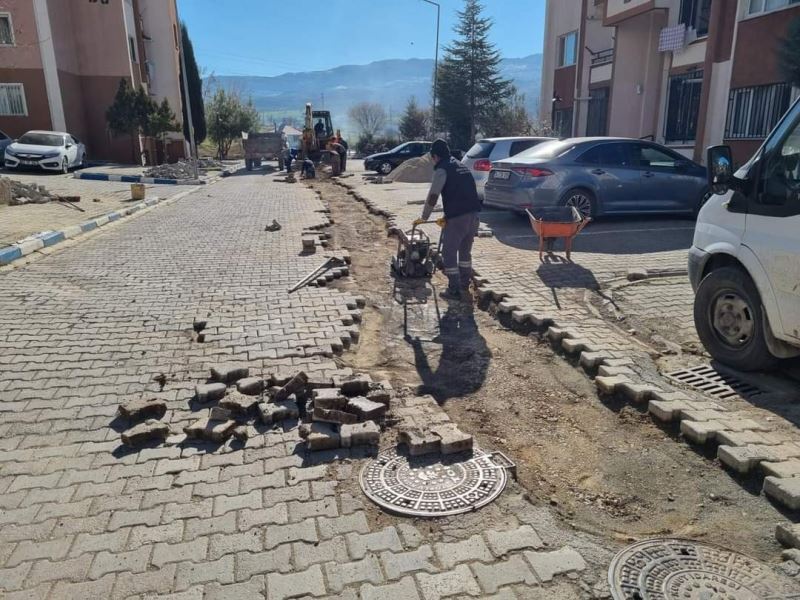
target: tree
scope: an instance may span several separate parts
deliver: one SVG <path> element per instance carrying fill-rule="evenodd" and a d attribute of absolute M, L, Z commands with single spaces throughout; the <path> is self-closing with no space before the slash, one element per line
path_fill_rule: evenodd
<path fill-rule="evenodd" d="M 217 145 L 218 157 L 226 158 L 234 139 L 240 136 L 242 132 L 256 131 L 260 123 L 260 117 L 251 100 L 244 104 L 238 93 L 228 91 L 219 87 L 212 98 L 208 108 L 207 119 L 207 128 L 209 137 Z"/>
<path fill-rule="evenodd" d="M 161 146 L 162 150 L 162 154 L 165 154 L 165 142 L 166 134 L 170 132 L 179 131 L 180 127 L 176 121 L 176 116 L 166 98 L 164 98 L 160 104 L 156 104 L 154 101 L 150 100 L 151 105 L 147 122 L 144 131 L 145 135 L 154 137 Z"/>
<path fill-rule="evenodd" d="M 348 116 L 351 122 L 355 123 L 362 135 L 367 136 L 376 136 L 386 125 L 388 121 L 387 115 L 381 104 L 366 102 L 361 102 L 351 107 L 348 112 Z"/>
<path fill-rule="evenodd" d="M 136 143 L 139 134 L 146 125 L 151 101 L 142 87 L 137 91 L 132 89 L 127 80 L 122 77 L 112 105 L 106 110 L 106 119 L 111 134 L 115 137 L 126 135 L 130 136 L 132 162 L 136 163 Z"/>
<path fill-rule="evenodd" d="M 422 139 L 426 137 L 428 126 L 428 115 L 427 111 L 419 107 L 413 95 L 408 101 L 404 112 L 400 119 L 399 130 L 402 139 L 408 141 Z"/>
<path fill-rule="evenodd" d="M 182 23 L 181 28 L 182 44 L 188 82 L 189 97 L 191 104 L 193 124 L 196 144 L 201 144 L 207 136 L 205 112 L 202 81 L 186 25 Z M 180 81 L 184 138 L 188 141 L 190 137 L 188 125 L 187 107 L 183 82 L 183 71 L 180 70 Z"/>
<path fill-rule="evenodd" d="M 781 40 L 777 51 L 779 68 L 784 79 L 796 87 L 800 86 L 800 17 L 794 19 L 789 23 L 786 34 Z"/>
<path fill-rule="evenodd" d="M 437 78 L 438 115 L 440 123 L 434 125 L 449 132 L 452 146 L 465 147 L 472 144 L 479 128 L 483 128 L 496 112 L 496 107 L 503 104 L 512 92 L 510 82 L 499 75 L 500 54 L 488 38 L 492 20 L 481 16 L 483 8 L 478 0 L 465 0 L 464 10 L 458 12 L 459 21 L 455 28 L 456 38 L 451 45 L 445 47 L 445 54 Z"/>
<path fill-rule="evenodd" d="M 514 86 L 510 86 L 510 95 L 506 102 L 499 106 L 486 118 L 481 129 L 482 134 L 487 137 L 510 136 L 533 136 L 538 126 L 528 112 L 525 103 L 525 96 L 518 93 Z"/>

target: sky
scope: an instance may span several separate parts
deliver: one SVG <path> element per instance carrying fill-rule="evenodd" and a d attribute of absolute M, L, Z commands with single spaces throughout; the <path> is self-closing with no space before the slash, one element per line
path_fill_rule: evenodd
<path fill-rule="evenodd" d="M 436 38 L 436 7 L 421 0 L 225 0 L 178 0 L 180 18 L 187 24 L 198 64 L 205 75 L 250 75 L 273 76 L 285 73 L 329 69 L 344 64 L 366 64 L 377 60 L 401 58 L 433 58 Z M 484 14 L 495 20 L 490 36 L 503 57 L 514 58 L 541 52 L 543 43 L 545 0 L 483 0 Z M 441 0 L 440 49 L 453 38 L 452 30 L 457 20 L 456 12 L 463 4 L 463 0 Z"/>

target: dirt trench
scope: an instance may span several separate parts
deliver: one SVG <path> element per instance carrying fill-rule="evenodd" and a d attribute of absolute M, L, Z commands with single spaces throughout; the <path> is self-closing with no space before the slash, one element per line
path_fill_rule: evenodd
<path fill-rule="evenodd" d="M 389 265 L 397 242 L 387 236 L 385 219 L 372 215 L 341 186 L 322 180 L 312 184 L 332 211 L 331 246 L 350 251 L 352 277 L 338 283 L 367 298 L 359 344 L 339 358 L 342 364 L 392 381 L 395 387 L 411 386 L 421 393 L 431 393 L 460 427 L 473 434 L 481 448 L 504 451 L 517 465 L 519 482 L 535 505 L 548 505 L 562 522 L 576 530 L 600 536 L 613 549 L 634 540 L 659 536 L 686 537 L 714 542 L 768 562 L 779 562 L 781 549 L 774 538 L 774 525 L 785 518 L 758 493 L 756 482 L 736 481 L 711 458 L 677 440 L 676 430 L 660 428 L 645 412 L 598 397 L 591 380 L 533 332 L 525 335 L 509 330 L 488 310 L 482 310 L 473 303 L 439 301 L 443 324 L 437 331 L 435 307 L 430 296 L 427 304 L 410 311 L 409 325 L 418 331 L 403 339 L 403 309 L 393 298 Z M 444 278 L 439 273 L 432 279 L 437 292 L 443 288 Z"/>

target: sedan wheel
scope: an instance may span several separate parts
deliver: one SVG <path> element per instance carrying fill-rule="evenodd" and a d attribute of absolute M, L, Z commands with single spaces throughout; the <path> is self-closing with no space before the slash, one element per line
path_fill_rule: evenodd
<path fill-rule="evenodd" d="M 378 169 L 380 173 L 384 175 L 388 175 L 393 169 L 392 164 L 387 161 L 380 164 L 379 169 Z"/>
<path fill-rule="evenodd" d="M 586 190 L 572 190 L 565 195 L 564 205 L 574 207 L 576 208 L 583 218 L 587 218 L 594 217 L 595 212 L 594 199 Z"/>
<path fill-rule="evenodd" d="M 61 170 L 63 174 L 68 174 L 69 172 L 69 163 L 67 157 L 62 158 L 62 165 Z"/>

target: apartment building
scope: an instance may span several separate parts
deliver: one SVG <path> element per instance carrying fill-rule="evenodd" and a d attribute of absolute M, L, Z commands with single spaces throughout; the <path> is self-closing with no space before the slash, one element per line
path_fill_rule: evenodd
<path fill-rule="evenodd" d="M 796 94 L 780 73 L 776 52 L 791 20 L 800 18 L 799 0 L 548 0 L 542 82 L 541 119 L 551 122 L 562 136 L 605 135 L 652 139 L 670 146 L 693 160 L 704 161 L 704 148 L 724 142 L 732 147 L 737 164 L 747 160 L 789 106 Z"/>
<path fill-rule="evenodd" d="M 90 159 L 110 160 L 127 162 L 131 160 L 131 139 L 122 137 L 114 138 L 108 132 L 105 114 L 113 100 L 121 79 L 125 79 L 134 87 L 142 86 L 157 102 L 166 97 L 179 119 L 181 115 L 178 26 L 175 0 L 0 0 L 0 129 L 14 138 L 31 129 L 68 131 L 85 143 Z M 172 134 L 166 150 L 172 159 L 185 154 L 181 133 Z M 156 148 L 152 140 L 140 139 L 135 142 L 151 161 L 163 158 L 155 156 Z"/>

